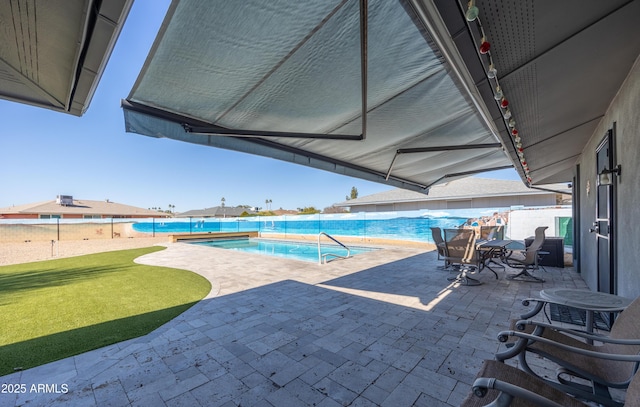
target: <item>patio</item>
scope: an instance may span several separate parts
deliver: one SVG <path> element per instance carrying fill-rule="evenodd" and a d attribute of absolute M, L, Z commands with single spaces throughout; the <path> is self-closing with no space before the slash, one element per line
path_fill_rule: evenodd
<path fill-rule="evenodd" d="M 435 251 L 393 247 L 322 266 L 177 243 L 168 245 L 168 249 L 139 259 L 143 263 L 191 269 L 208 277 L 215 287 L 207 298 L 174 320 L 146 336 L 4 377 L 3 383 L 27 384 L 27 392 L 15 395 L 0 394 L 1 405 L 132 406 L 193 406 L 308 405 L 457 406 L 466 395 L 483 359 L 491 358 L 501 345 L 496 339 L 497 332 L 507 329 L 509 321 L 528 309 L 520 301 L 550 287 L 587 288 L 580 276 L 571 269 L 547 268 L 544 284 L 505 280 L 503 273 L 497 281 L 491 272 L 480 272 L 481 287 L 452 286 L 446 279 L 453 274 L 439 269 Z M 29 391 L 32 385 L 49 384 L 48 392 Z"/>

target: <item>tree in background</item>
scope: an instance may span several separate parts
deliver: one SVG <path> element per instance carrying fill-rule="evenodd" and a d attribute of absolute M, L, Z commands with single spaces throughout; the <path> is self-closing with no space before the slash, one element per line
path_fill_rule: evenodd
<path fill-rule="evenodd" d="M 312 206 L 308 207 L 300 208 L 297 208 L 300 214 L 313 214 L 320 213 L 320 210 L 319 210 Z"/>
<path fill-rule="evenodd" d="M 224 197 L 222 197 L 221 200 L 221 206 L 224 207 L 225 205 L 225 201 L 226 201 Z"/>
<path fill-rule="evenodd" d="M 348 213 L 348 211 L 346 209 L 332 205 L 332 206 L 324 208 L 323 213 L 329 214 L 344 213 Z"/>
<path fill-rule="evenodd" d="M 351 190 L 350 195 L 346 196 L 346 200 L 356 199 L 358 196 L 358 191 L 356 187 L 354 185 Z"/>

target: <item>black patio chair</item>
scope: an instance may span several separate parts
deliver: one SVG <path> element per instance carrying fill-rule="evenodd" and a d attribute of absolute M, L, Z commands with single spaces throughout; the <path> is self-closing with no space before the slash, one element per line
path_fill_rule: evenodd
<path fill-rule="evenodd" d="M 529 320 L 522 320 L 515 323 L 516 330 L 502 331 L 498 337 L 501 342 L 515 341 L 510 349 L 496 354 L 496 360 L 503 361 L 517 356 L 521 369 L 546 381 L 531 368 L 528 356 L 537 355 L 556 363 L 559 367 L 554 385 L 564 391 L 573 395 L 595 401 L 603 405 L 616 407 L 621 405 L 612 400 L 609 392 L 610 388 L 624 389 L 628 387 L 637 371 L 640 363 L 640 296 L 630 304 L 618 317 L 612 326 L 608 336 L 566 328 Z M 583 379 L 587 384 L 576 382 L 574 378 Z"/>
<path fill-rule="evenodd" d="M 505 261 L 508 266 L 514 268 L 521 268 L 522 270 L 516 274 L 509 275 L 505 278 L 513 280 L 522 278 L 524 281 L 539 282 L 544 282 L 545 280 L 539 277 L 532 275 L 529 271 L 537 270 L 538 266 L 539 252 L 545 240 L 545 230 L 549 227 L 543 226 L 535 229 L 535 237 L 533 241 L 519 256 L 513 257 L 513 252 L 509 255 L 505 257 Z"/>
<path fill-rule="evenodd" d="M 515 407 L 584 407 L 593 406 L 593 403 L 587 404 L 558 389 L 551 384 L 514 367 L 494 360 L 485 360 L 473 384 L 472 391 L 459 407 L 479 407 L 483 406 L 502 407 L 510 406 Z M 628 407 L 640 407 L 640 373 L 636 373 L 627 390 L 625 401 L 621 406 Z M 587 398 L 587 402 L 593 401 Z"/>
<path fill-rule="evenodd" d="M 448 257 L 447 254 L 445 242 L 442 236 L 442 232 L 441 228 L 437 227 L 431 227 L 432 237 L 437 249 L 438 256 L 438 260 L 444 260 L 444 266 L 440 266 L 439 269 L 446 269 L 450 267 L 450 263 L 446 258 Z"/>
<path fill-rule="evenodd" d="M 446 260 L 454 267 L 459 267 L 459 274 L 455 277 L 449 278 L 449 281 L 453 281 L 470 286 L 483 284 L 478 280 L 468 276 L 469 273 L 479 271 L 480 267 L 480 259 L 476 252 L 476 238 L 474 229 L 444 229 L 445 246 L 447 255 Z"/>

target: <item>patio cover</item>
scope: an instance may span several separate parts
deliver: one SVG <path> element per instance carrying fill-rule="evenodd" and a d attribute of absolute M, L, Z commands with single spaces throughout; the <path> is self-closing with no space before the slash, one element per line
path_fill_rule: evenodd
<path fill-rule="evenodd" d="M 81 116 L 87 109 L 131 6 L 133 0 L 5 0 L 0 2 L 0 98 Z"/>
<path fill-rule="evenodd" d="M 475 173 L 512 166 L 497 135 L 497 131 L 463 66 L 454 66 L 455 48 L 446 49 L 433 35 L 433 25 L 412 1 L 358 0 L 272 1 L 174 0 L 137 81 L 123 105 L 127 131 L 154 137 L 163 137 L 270 157 L 338 173 L 424 192 L 432 185 Z"/>

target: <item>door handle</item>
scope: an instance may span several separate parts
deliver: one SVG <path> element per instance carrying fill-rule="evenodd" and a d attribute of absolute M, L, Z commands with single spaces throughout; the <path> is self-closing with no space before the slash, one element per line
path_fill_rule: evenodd
<path fill-rule="evenodd" d="M 594 222 L 593 225 L 593 227 L 589 229 L 589 232 L 592 233 L 599 233 L 599 227 L 598 222 Z"/>

